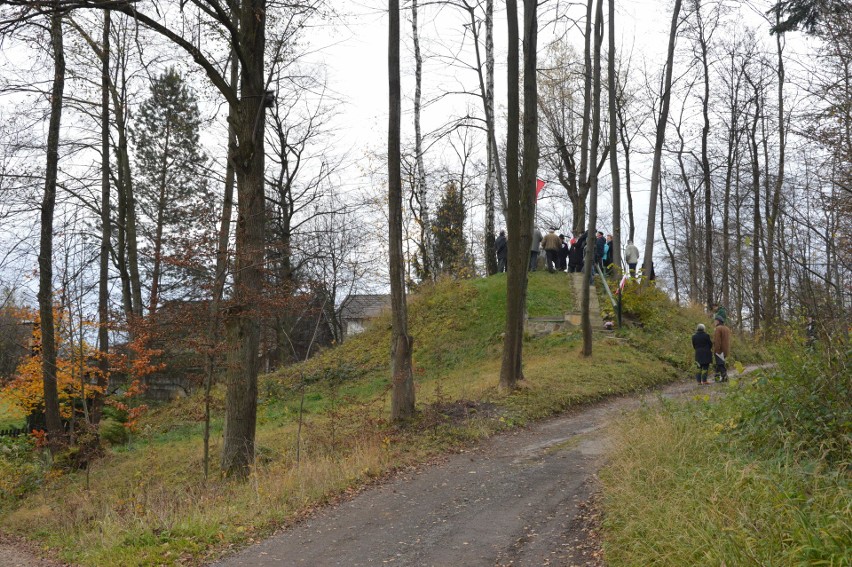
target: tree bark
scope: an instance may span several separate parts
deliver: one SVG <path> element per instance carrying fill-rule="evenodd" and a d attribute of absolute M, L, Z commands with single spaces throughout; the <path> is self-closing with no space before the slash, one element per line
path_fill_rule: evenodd
<path fill-rule="evenodd" d="M 643 264 L 643 271 L 646 276 L 650 275 L 653 262 L 653 253 L 655 233 L 655 224 L 657 203 L 661 178 L 662 154 L 670 104 L 674 52 L 677 34 L 678 22 L 682 0 L 675 0 L 671 22 L 664 81 L 660 116 L 658 120 L 651 177 L 651 189 L 646 237 Z"/>
<path fill-rule="evenodd" d="M 594 0 L 588 0 L 587 5 L 584 46 L 584 89 L 580 157 L 580 165 L 578 182 L 579 194 L 582 198 L 582 203 L 575 203 L 572 198 L 574 230 L 574 235 L 590 229 L 586 225 L 585 203 L 589 190 L 589 145 L 591 122 L 592 76 L 592 48 L 593 10 Z M 596 167 L 593 159 L 591 167 Z"/>
<path fill-rule="evenodd" d="M 65 61 L 61 12 L 58 3 L 54 1 L 54 7 L 50 19 L 50 34 L 54 60 L 54 73 L 51 97 L 51 105 L 47 144 L 47 155 L 44 192 L 41 209 L 41 225 L 39 259 L 39 287 L 38 296 L 40 320 L 42 368 L 46 425 L 49 444 L 52 454 L 56 454 L 64 444 L 65 435 L 60 415 L 57 379 L 57 356 L 53 307 L 53 262 L 52 258 L 53 246 L 53 225 L 57 186 L 60 130 L 63 102 L 65 71 Z"/>
<path fill-rule="evenodd" d="M 425 278 L 434 280 L 436 276 L 434 265 L 435 251 L 427 197 L 427 182 L 423 155 L 421 125 L 422 66 L 422 57 L 420 47 L 418 21 L 418 0 L 413 0 L 411 6 L 412 24 L 415 64 L 414 123 L 415 134 L 416 182 L 416 189 L 419 212 L 419 220 L 421 236 L 421 253 L 423 257 L 423 272 Z"/>
<path fill-rule="evenodd" d="M 610 168 L 612 183 L 613 226 L 612 255 L 612 260 L 617 269 L 621 271 L 621 200 L 619 171 L 617 159 L 617 127 L 615 65 L 615 0 L 608 0 L 608 91 L 609 125 Z"/>
<path fill-rule="evenodd" d="M 240 13 L 239 44 L 247 55 L 242 62 L 240 97 L 234 128 L 238 140 L 232 155 L 237 181 L 237 210 L 235 269 L 233 299 L 228 327 L 228 341 L 231 359 L 227 375 L 226 408 L 224 439 L 220 466 L 225 475 L 246 476 L 253 461 L 256 424 L 261 314 L 257 309 L 264 292 L 265 240 L 264 152 L 263 103 L 265 96 L 264 67 L 266 8 L 266 0 L 243 0 Z"/>
<path fill-rule="evenodd" d="M 389 268 L 390 276 L 392 320 L 391 359 L 392 368 L 391 419 L 397 421 L 412 417 L 415 407 L 415 396 L 411 364 L 412 340 L 408 333 L 402 234 L 402 200 L 400 120 L 401 112 L 399 0 L 389 0 L 389 31 L 388 54 L 389 86 L 388 157 L 389 241 Z"/>
<path fill-rule="evenodd" d="M 102 390 L 106 387 L 109 370 L 109 296 L 108 279 L 111 230 L 110 211 L 110 143 L 109 109 L 110 90 L 109 85 L 111 12 L 105 9 L 103 16 L 102 84 L 101 147 L 102 158 L 101 170 L 101 222 L 102 226 L 100 251 L 98 309 L 98 344 L 99 358 L 98 362 L 100 373 L 97 380 L 98 386 Z M 99 392 L 94 395 L 90 422 L 94 425 L 99 424 L 103 403 L 103 393 Z"/>
<path fill-rule="evenodd" d="M 704 294 L 706 309 L 711 310 L 715 299 L 714 295 L 713 264 L 713 232 L 711 171 L 709 159 L 708 141 L 711 127 L 709 112 L 710 80 L 709 75 L 708 44 L 704 21 L 701 12 L 701 4 L 698 0 L 696 14 L 698 21 L 698 37 L 701 63 L 703 74 L 703 84 L 702 109 L 703 123 L 701 135 L 701 157 L 702 181 L 704 192 L 704 233 L 705 237 L 704 246 Z"/>
<path fill-rule="evenodd" d="M 752 304 L 751 308 L 752 322 L 752 330 L 756 331 L 760 329 L 761 315 L 760 278 L 761 271 L 760 260 L 760 251 L 761 229 L 762 224 L 760 206 L 760 189 L 761 183 L 760 176 L 759 153 L 757 139 L 757 126 L 760 119 L 761 109 L 760 101 L 761 95 L 757 86 L 753 84 L 755 101 L 754 115 L 749 133 L 751 159 L 753 204 L 752 265 Z"/>
<path fill-rule="evenodd" d="M 160 165 L 156 223 L 155 230 L 153 256 L 153 262 L 150 297 L 148 309 L 150 315 L 155 315 L 159 300 L 159 286 L 161 274 L 164 222 L 165 209 L 167 205 L 166 200 L 166 195 L 171 126 L 167 117 L 167 124 Z"/>
<path fill-rule="evenodd" d="M 520 207 L 511 205 L 519 202 L 521 191 L 519 175 L 519 130 L 520 126 L 519 59 L 519 35 L 516 0 L 507 0 L 508 53 L 507 58 L 507 129 L 506 165 L 508 206 L 507 216 L 508 257 L 507 268 L 507 310 L 506 327 L 499 385 L 502 391 L 512 391 L 523 377 L 521 365 L 521 353 L 525 303 L 525 292 L 531 237 L 531 233 L 523 234 Z"/>
<path fill-rule="evenodd" d="M 219 341 L 219 328 L 221 320 L 220 310 L 229 262 L 228 246 L 230 241 L 231 223 L 233 208 L 233 197 L 235 181 L 235 169 L 232 161 L 227 159 L 222 211 L 217 242 L 215 273 L 209 311 L 208 338 L 209 342 L 206 363 L 204 388 L 205 408 L 205 419 L 203 435 L 203 451 L 204 475 L 207 480 L 209 473 L 209 450 L 211 411 L 211 393 L 216 367 L 217 349 Z M 232 49 L 230 68 L 230 84 L 236 88 L 239 74 L 238 59 Z M 233 126 L 233 120 L 228 120 L 228 145 L 229 151 L 237 145 L 236 135 Z M 229 102 L 229 117 L 236 117 L 236 105 Z"/>
<path fill-rule="evenodd" d="M 603 34 L 603 0 L 597 0 L 597 6 L 595 12 L 594 35 L 594 63 L 592 108 L 593 114 L 590 153 L 590 161 L 592 165 L 590 176 L 589 209 L 589 223 L 587 234 L 584 269 L 582 303 L 583 355 L 587 357 L 592 355 L 593 343 L 593 333 L 590 316 L 590 300 L 593 289 L 591 284 L 594 272 L 595 230 L 597 219 L 598 178 L 597 157 L 600 134 L 601 108 L 600 100 L 601 94 L 601 50 Z"/>

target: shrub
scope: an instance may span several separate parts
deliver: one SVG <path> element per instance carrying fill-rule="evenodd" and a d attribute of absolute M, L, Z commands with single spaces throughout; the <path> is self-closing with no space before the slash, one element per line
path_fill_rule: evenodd
<path fill-rule="evenodd" d="M 128 442 L 129 438 L 129 433 L 127 428 L 120 422 L 110 418 L 101 421 L 99 431 L 101 439 L 107 442 L 111 445 L 122 445 Z"/>
<path fill-rule="evenodd" d="M 20 436 L 18 437 L 0 437 L 0 503 L 6 503 L 24 496 L 38 487 L 43 479 L 45 467 L 37 452 L 34 438 L 30 436 Z"/>
<path fill-rule="evenodd" d="M 740 388 L 732 389 L 731 399 L 735 412 L 731 427 L 727 427 L 726 434 L 732 441 L 745 444 L 749 450 L 766 455 L 784 452 L 794 459 L 817 459 L 832 467 L 844 467 L 852 464 L 852 404 L 849 397 L 852 390 L 852 376 L 849 365 L 849 353 L 843 358 L 829 361 L 817 353 L 797 353 L 788 351 L 777 353 L 778 366 L 760 374 L 758 378 L 746 379 Z"/>

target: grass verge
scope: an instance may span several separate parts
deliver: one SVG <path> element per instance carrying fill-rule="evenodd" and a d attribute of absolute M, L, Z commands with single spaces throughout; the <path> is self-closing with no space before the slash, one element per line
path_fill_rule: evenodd
<path fill-rule="evenodd" d="M 607 563 L 612 566 L 653 565 L 849 565 L 852 560 L 852 484 L 850 480 L 852 413 L 849 403 L 849 375 L 815 365 L 829 374 L 814 377 L 802 369 L 815 368 L 794 356 L 782 361 L 777 369 L 731 384 L 730 393 L 718 403 L 702 397 L 686 402 L 666 402 L 659 408 L 648 408 L 611 427 L 615 445 L 609 466 L 600 474 L 604 487 L 604 547 Z"/>

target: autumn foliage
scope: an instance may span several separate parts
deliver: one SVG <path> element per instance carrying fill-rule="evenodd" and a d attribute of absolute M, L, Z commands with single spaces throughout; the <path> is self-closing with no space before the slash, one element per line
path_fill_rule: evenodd
<path fill-rule="evenodd" d="M 56 321 L 57 369 L 56 373 L 61 415 L 65 420 L 72 417 L 74 407 L 81 407 L 84 399 L 89 406 L 96 396 L 105 396 L 108 389 L 110 374 L 121 373 L 131 377 L 121 396 L 106 397 L 106 403 L 128 413 L 128 419 L 125 426 L 132 427 L 145 406 L 131 408 L 127 402 L 129 398 L 140 394 L 143 390 L 141 378 L 160 369 L 162 365 L 152 362 L 159 352 L 145 347 L 149 340 L 144 330 L 134 335 L 125 352 L 107 354 L 110 370 L 105 376 L 99 366 L 103 354 L 84 338 L 96 334 L 97 322 L 82 320 L 73 340 L 67 323 L 68 312 L 54 307 L 54 316 Z M 3 387 L 2 396 L 27 414 L 38 413 L 44 406 L 44 393 L 42 372 L 41 337 L 38 312 L 30 309 L 21 309 L 21 319 L 34 321 L 31 343 L 31 355 L 23 358 L 11 380 Z"/>

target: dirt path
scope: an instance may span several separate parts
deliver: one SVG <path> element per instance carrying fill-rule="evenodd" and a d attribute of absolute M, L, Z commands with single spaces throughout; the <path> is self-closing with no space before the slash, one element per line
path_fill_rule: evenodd
<path fill-rule="evenodd" d="M 62 567 L 62 564 L 49 559 L 45 556 L 40 554 L 38 549 L 30 542 L 11 537 L 4 534 L 0 533 L 0 564 L 4 567 Z"/>
<path fill-rule="evenodd" d="M 606 446 L 605 425 L 620 414 L 660 395 L 675 396 L 703 393 L 723 386 L 700 387 L 684 380 L 657 391 L 620 398 L 581 408 L 521 431 L 495 437 L 471 451 L 449 457 L 446 461 L 409 475 L 403 474 L 342 504 L 321 511 L 300 524 L 214 564 L 219 567 L 290 565 L 355 566 L 388 564 L 425 566 L 562 565 L 601 566 L 596 539 L 588 534 L 594 530 L 596 513 L 592 496 Z"/>

